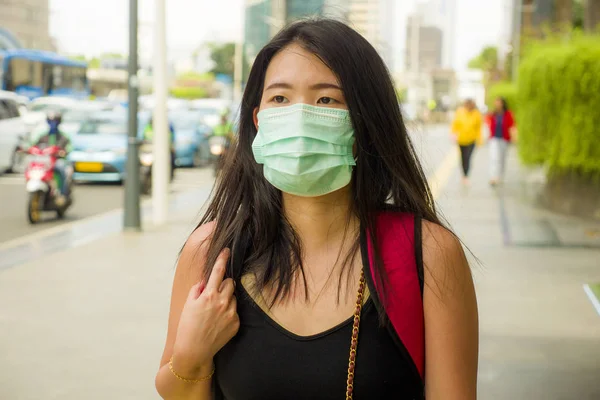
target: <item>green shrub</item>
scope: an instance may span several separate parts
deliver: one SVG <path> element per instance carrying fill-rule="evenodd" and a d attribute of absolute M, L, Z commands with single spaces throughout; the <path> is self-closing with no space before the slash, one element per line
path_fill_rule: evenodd
<path fill-rule="evenodd" d="M 170 89 L 170 95 L 176 98 L 191 100 L 205 98 L 209 96 L 207 90 L 201 87 L 175 87 Z"/>
<path fill-rule="evenodd" d="M 501 97 L 505 98 L 508 103 L 510 109 L 514 111 L 518 109 L 517 98 L 517 87 L 514 83 L 505 81 L 501 81 L 494 84 L 488 88 L 486 98 L 486 103 L 490 111 L 493 110 L 494 103 L 495 99 Z"/>
<path fill-rule="evenodd" d="M 544 164 L 548 166 L 551 173 L 575 173 L 579 175 L 600 177 L 600 37 L 575 35 L 569 42 L 552 42 L 534 45 L 529 51 L 520 66 L 517 99 L 517 118 L 519 131 L 520 155 L 525 164 Z"/>

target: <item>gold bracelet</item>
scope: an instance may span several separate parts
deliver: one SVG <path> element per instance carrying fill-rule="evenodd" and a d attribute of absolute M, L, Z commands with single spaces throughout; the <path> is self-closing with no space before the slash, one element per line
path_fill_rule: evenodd
<path fill-rule="evenodd" d="M 188 379 L 183 377 L 174 371 L 173 364 L 173 355 L 170 359 L 169 364 L 169 368 L 172 374 L 178 379 L 184 382 L 189 383 L 197 383 L 204 382 L 212 378 L 215 372 L 215 367 L 214 364 L 211 373 L 207 376 L 203 377 L 199 379 Z"/>

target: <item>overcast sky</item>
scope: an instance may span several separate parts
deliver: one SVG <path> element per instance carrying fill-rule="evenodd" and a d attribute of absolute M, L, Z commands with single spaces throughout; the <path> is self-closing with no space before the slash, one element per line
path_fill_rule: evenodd
<path fill-rule="evenodd" d="M 51 14 L 50 23 L 52 35 L 56 38 L 60 51 L 75 54 L 96 55 L 107 52 L 127 53 L 128 0 L 109 0 L 93 1 L 71 0 L 50 0 Z M 243 0 L 168 0 L 167 22 L 169 51 L 171 58 L 178 58 L 190 53 L 194 48 L 207 41 L 230 41 L 241 37 L 243 20 Z M 503 22 L 502 9 L 505 0 L 457 0 L 455 67 L 464 68 L 469 60 L 488 44 L 494 45 L 498 43 Z M 397 0 L 396 50 L 398 54 L 395 62 L 401 62 L 404 49 L 406 18 L 417 0 Z M 153 19 L 154 0 L 139 0 L 141 51 L 151 51 L 151 32 L 149 28 Z"/>

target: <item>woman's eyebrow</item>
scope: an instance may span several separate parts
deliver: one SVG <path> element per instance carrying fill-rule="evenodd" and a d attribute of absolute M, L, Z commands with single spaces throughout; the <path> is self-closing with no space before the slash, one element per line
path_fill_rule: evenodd
<path fill-rule="evenodd" d="M 331 83 L 320 83 L 312 85 L 309 88 L 312 90 L 329 89 L 333 89 L 342 91 L 342 89 L 339 85 Z"/>
<path fill-rule="evenodd" d="M 267 86 L 265 90 L 276 89 L 291 89 L 294 87 L 290 84 L 285 82 L 275 82 Z"/>
<path fill-rule="evenodd" d="M 333 89 L 342 91 L 342 89 L 339 85 L 332 83 L 328 83 L 322 82 L 324 83 L 320 83 L 314 84 L 309 87 L 310 90 Z M 275 82 L 267 86 L 265 90 L 278 89 L 293 89 L 293 85 L 289 83 L 285 82 Z"/>

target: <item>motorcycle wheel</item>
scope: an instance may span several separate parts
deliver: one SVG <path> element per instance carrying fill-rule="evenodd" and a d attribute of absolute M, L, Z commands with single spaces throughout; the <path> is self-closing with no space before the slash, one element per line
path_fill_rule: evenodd
<path fill-rule="evenodd" d="M 42 196 L 40 192 L 30 193 L 28 204 L 28 219 L 31 224 L 35 224 L 39 222 L 41 213 L 40 209 L 41 209 Z"/>

